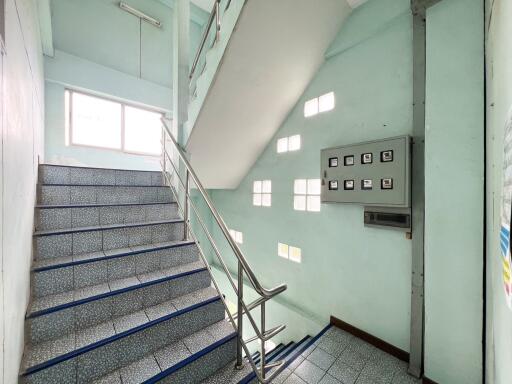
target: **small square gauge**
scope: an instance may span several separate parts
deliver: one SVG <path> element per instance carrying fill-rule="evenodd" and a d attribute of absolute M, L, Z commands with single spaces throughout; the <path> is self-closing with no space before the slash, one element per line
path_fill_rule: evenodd
<path fill-rule="evenodd" d="M 333 180 L 329 181 L 329 190 L 338 190 L 338 181 L 336 180 Z"/>
<path fill-rule="evenodd" d="M 338 167 L 338 157 L 331 157 L 333 158 L 329 158 L 329 167 Z"/>
<path fill-rule="evenodd" d="M 381 189 L 385 190 L 389 190 L 393 189 L 393 179 L 391 178 L 385 178 L 381 179 Z"/>
<path fill-rule="evenodd" d="M 364 190 L 371 190 L 373 187 L 373 183 L 371 179 L 363 179 L 361 182 L 361 189 Z"/>
<path fill-rule="evenodd" d="M 354 190 L 354 180 L 344 180 L 344 189 L 347 190 Z"/>
<path fill-rule="evenodd" d="M 345 156 L 344 159 L 344 165 L 347 166 L 353 166 L 355 162 L 354 160 L 354 156 L 352 155 L 348 156 Z"/>
<path fill-rule="evenodd" d="M 361 163 L 364 164 L 371 164 L 373 162 L 373 158 L 372 153 L 363 153 L 361 156 Z"/>
<path fill-rule="evenodd" d="M 393 160 L 393 150 L 387 150 L 381 152 L 381 162 L 392 162 Z"/>

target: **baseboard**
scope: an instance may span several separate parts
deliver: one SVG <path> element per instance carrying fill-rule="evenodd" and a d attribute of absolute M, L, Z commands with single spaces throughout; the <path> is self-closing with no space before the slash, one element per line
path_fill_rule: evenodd
<path fill-rule="evenodd" d="M 398 348 L 368 333 L 357 328 L 352 325 L 345 322 L 331 315 L 330 323 L 335 326 L 361 339 L 391 355 L 408 363 L 409 359 L 409 353 Z M 430 381 L 424 381 L 425 384 L 435 384 L 434 382 Z"/>

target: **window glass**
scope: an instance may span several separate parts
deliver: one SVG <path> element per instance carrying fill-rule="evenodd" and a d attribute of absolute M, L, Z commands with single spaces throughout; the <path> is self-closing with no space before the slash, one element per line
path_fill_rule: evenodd
<path fill-rule="evenodd" d="M 125 106 L 125 143 L 124 150 L 130 152 L 135 152 L 154 155 L 161 155 L 161 114 L 129 106 Z"/>
<path fill-rule="evenodd" d="M 71 119 L 72 131 L 72 143 L 82 145 L 93 146 L 112 149 L 122 149 L 121 136 L 122 129 L 121 122 L 121 104 L 107 100 L 72 92 L 72 115 Z"/>

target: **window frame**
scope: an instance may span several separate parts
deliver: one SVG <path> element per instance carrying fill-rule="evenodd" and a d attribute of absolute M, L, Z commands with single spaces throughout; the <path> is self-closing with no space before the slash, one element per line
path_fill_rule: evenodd
<path fill-rule="evenodd" d="M 65 106 L 67 104 L 67 108 L 65 107 L 65 124 L 66 146 L 90 148 L 118 152 L 127 154 L 143 156 L 156 158 L 160 158 L 162 154 L 157 154 L 140 151 L 129 150 L 125 149 L 125 121 L 125 108 L 128 107 L 134 108 L 145 111 L 159 114 L 163 117 L 165 117 L 165 112 L 156 108 L 137 105 L 138 104 L 118 100 L 114 98 L 100 96 L 96 94 L 70 88 L 65 88 L 64 90 Z M 102 100 L 119 104 L 121 107 L 121 148 L 111 148 L 94 145 L 82 144 L 73 142 L 73 95 L 74 93 Z M 66 114 L 66 108 L 67 110 L 67 117 Z"/>

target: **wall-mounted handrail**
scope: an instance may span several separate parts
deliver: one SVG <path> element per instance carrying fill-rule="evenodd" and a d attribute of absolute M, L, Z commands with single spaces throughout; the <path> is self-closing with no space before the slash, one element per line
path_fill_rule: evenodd
<path fill-rule="evenodd" d="M 203 33 L 202 37 L 191 68 L 189 75 L 189 79 L 192 80 L 201 55 L 205 47 L 206 42 L 211 28 L 215 20 L 215 24 L 216 32 L 215 41 L 218 41 L 220 36 L 221 21 L 220 20 L 220 0 L 215 0 L 215 3 L 211 12 Z"/>
<path fill-rule="evenodd" d="M 226 225 L 194 171 L 183 150 L 177 142 L 171 132 L 167 120 L 162 118 L 163 125 L 162 134 L 162 153 L 163 159 L 162 166 L 166 181 L 176 198 L 180 212 L 184 219 L 184 238 L 188 239 L 189 233 L 197 243 L 204 262 L 208 265 L 207 261 L 191 227 L 190 212 L 194 214 L 212 247 L 216 257 L 227 276 L 231 286 L 238 298 L 238 307 L 236 316 L 230 313 L 224 300 L 230 321 L 238 332 L 237 357 L 237 366 L 241 367 L 243 363 L 242 351 L 245 351 L 246 357 L 255 372 L 258 379 L 261 383 L 268 383 L 279 374 L 284 367 L 284 362 L 266 364 L 264 356 L 265 342 L 285 329 L 285 325 L 279 325 L 266 331 L 266 315 L 265 304 L 269 300 L 286 289 L 286 285 L 282 284 L 271 289 L 264 288 L 258 280 L 242 252 L 231 236 Z M 238 284 L 235 283 L 219 249 L 192 199 L 190 191 L 190 182 L 194 183 L 225 239 L 236 257 L 238 264 Z M 247 305 L 243 298 L 243 289 L 244 273 L 252 287 L 260 297 Z M 248 349 L 247 344 L 259 339 L 261 343 L 261 357 L 259 369 L 256 365 Z M 178 194 L 173 185 L 167 169 L 167 164 L 171 165 L 172 175 L 176 175 L 178 182 L 178 186 L 184 190 L 184 204 L 180 203 Z M 256 335 L 247 340 L 243 340 L 243 322 L 245 314 Z M 250 311 L 258 307 L 261 309 L 261 318 L 259 328 Z M 173 161 L 173 157 L 169 154 L 167 145 L 169 141 L 172 145 L 173 155 L 177 154 L 178 165 Z M 185 181 L 180 175 L 180 169 L 185 172 Z M 266 378 L 266 373 L 272 368 L 272 373 Z M 212 275 L 212 279 L 218 290 L 218 286 Z M 208 270 L 212 274 L 209 266 Z"/>

